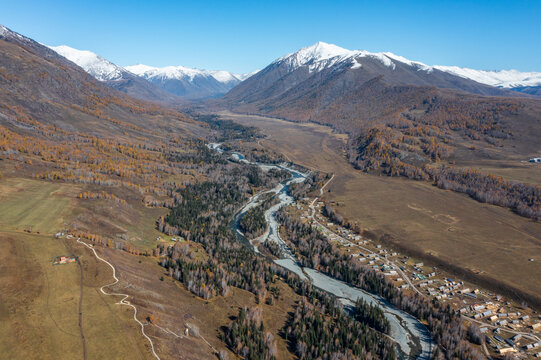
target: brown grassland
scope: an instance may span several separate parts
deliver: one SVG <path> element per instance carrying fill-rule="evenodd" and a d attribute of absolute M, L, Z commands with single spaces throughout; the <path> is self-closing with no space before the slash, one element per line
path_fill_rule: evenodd
<path fill-rule="evenodd" d="M 0 199 L 0 243 L 3 250 L 0 254 L 0 286 L 3 290 L 1 294 L 0 316 L 2 320 L 0 348 L 9 359 L 47 358 L 83 358 L 82 342 L 79 324 L 79 302 L 81 302 L 83 335 L 85 339 L 87 358 L 124 358 L 147 359 L 153 358 L 133 319 L 131 309 L 114 304 L 120 299 L 101 294 L 98 288 L 112 281 L 110 269 L 72 240 L 53 238 L 53 233 L 63 228 L 65 224 L 82 212 L 75 197 L 81 186 L 70 184 L 59 184 L 20 178 L 7 178 L 1 180 L 2 195 Z M 73 254 L 79 257 L 79 263 L 53 266 L 52 261 L 55 256 Z"/>
<path fill-rule="evenodd" d="M 81 305 L 82 315 L 82 325 L 86 348 L 86 358 L 150 359 L 152 356 L 142 339 L 138 328 L 132 318 L 132 310 L 114 304 L 119 299 L 102 295 L 99 291 L 100 286 L 111 281 L 111 273 L 92 256 L 83 252 L 81 247 L 55 239 L 48 235 L 41 235 L 1 230 L 0 235 L 0 246 L 4 249 L 0 254 L 0 286 L 3 290 L 0 296 L 0 316 L 2 323 L 0 330 L 0 348 L 5 359 L 34 359 L 83 358 L 82 341 L 78 318 L 81 287 L 83 296 Z M 80 263 L 52 266 L 53 257 L 63 254 L 74 254 L 79 257 Z M 83 280 L 81 284 L 81 270 L 78 266 L 82 267 Z"/>
<path fill-rule="evenodd" d="M 144 206 L 139 196 L 130 190 L 119 188 L 107 189 L 128 200 L 129 207 L 104 199 L 79 199 L 77 195 L 82 191 L 90 191 L 94 185 L 61 183 L 21 178 L 6 177 L 0 180 L 0 246 L 4 249 L 0 254 L 0 288 L 4 289 L 0 295 L 0 351 L 10 359 L 49 358 L 83 358 L 82 341 L 77 317 L 82 285 L 82 327 L 85 339 L 87 359 L 152 359 L 150 347 L 134 320 L 131 308 L 116 304 L 122 297 L 101 295 L 100 287 L 113 281 L 112 272 L 106 264 L 97 260 L 91 251 L 76 243 L 75 239 L 54 239 L 53 234 L 69 225 L 77 224 L 78 228 L 111 237 L 121 234 L 139 249 L 153 249 L 156 245 L 156 235 L 169 238 L 155 230 L 155 220 L 167 211 L 163 208 L 151 208 Z M 138 319 L 145 323 L 151 314 L 154 322 L 145 327 L 146 334 L 150 335 L 161 358 L 204 359 L 215 359 L 214 350 L 225 350 L 225 344 L 218 338 L 242 306 L 257 306 L 254 294 L 234 287 L 228 297 L 219 296 L 207 301 L 195 296 L 178 282 L 167 276 L 155 257 L 138 256 L 112 249 L 98 247 L 98 252 L 115 266 L 120 283 L 105 290 L 130 294 L 130 300 L 138 309 Z M 262 304 L 265 328 L 276 337 L 279 359 L 293 359 L 286 342 L 279 334 L 298 297 L 288 285 L 278 282 L 282 294 L 272 305 Z M 55 256 L 67 254 L 78 255 L 82 268 L 83 280 L 81 285 L 81 269 L 77 263 L 53 266 L 52 261 Z M 200 336 L 183 336 L 187 327 L 196 328 Z M 190 243 L 198 257 L 206 255 L 199 244 Z M 157 326 L 168 329 L 181 337 L 166 332 Z M 230 358 L 237 358 L 230 351 Z"/>
<path fill-rule="evenodd" d="M 181 336 L 186 328 L 196 328 L 201 338 L 191 336 L 178 338 L 154 326 L 148 327 L 148 333 L 153 337 L 159 337 L 157 352 L 167 358 L 200 359 L 214 359 L 213 350 L 225 350 L 225 345 L 218 339 L 223 329 L 228 326 L 232 318 L 238 314 L 239 308 L 246 306 L 256 306 L 255 295 L 247 291 L 232 287 L 231 294 L 226 297 L 218 296 L 208 300 L 197 297 L 178 282 L 165 275 L 165 270 L 158 266 L 155 258 L 137 257 L 130 254 L 109 249 L 104 249 L 105 256 L 117 266 L 122 277 L 119 287 L 120 291 L 130 294 L 133 298 L 133 303 L 146 316 L 152 314 L 157 325 Z M 272 305 L 262 304 L 265 328 L 272 333 L 277 341 L 279 359 L 289 359 L 294 357 L 288 350 L 286 341 L 277 334 L 284 327 L 289 312 L 293 311 L 293 306 L 298 297 L 287 284 L 279 282 L 278 285 L 281 291 L 281 297 Z M 233 353 L 229 352 L 230 358 L 236 358 Z M 163 275 L 164 281 L 158 281 Z"/>
<path fill-rule="evenodd" d="M 391 246 L 444 268 L 462 278 L 524 300 L 541 308 L 541 277 L 530 275 L 541 273 L 541 223 L 521 217 L 504 208 L 477 202 L 465 195 L 439 189 L 429 183 L 384 176 L 370 175 L 354 169 L 344 156 L 343 148 L 347 139 L 345 135 L 334 133 L 330 128 L 314 124 L 301 124 L 263 117 L 226 114 L 222 117 L 244 124 L 259 127 L 269 137 L 261 141 L 262 145 L 281 152 L 291 160 L 305 166 L 327 172 L 333 172 L 336 176 L 327 189 L 324 200 L 336 202 L 338 211 L 351 221 L 356 221 L 361 227 L 389 236 L 385 237 Z M 524 180 L 535 179 L 540 170 L 528 164 L 508 162 L 481 162 L 478 167 L 492 170 L 510 179 Z M 538 178 L 531 183 L 538 183 Z"/>

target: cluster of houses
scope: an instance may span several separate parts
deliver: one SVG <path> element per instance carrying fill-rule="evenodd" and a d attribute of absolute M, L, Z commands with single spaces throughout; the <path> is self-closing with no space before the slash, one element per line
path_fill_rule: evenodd
<path fill-rule="evenodd" d="M 533 158 L 529 159 L 529 162 L 532 163 L 541 163 L 541 157 L 535 157 L 537 158 Z"/>
<path fill-rule="evenodd" d="M 482 302 L 463 307 L 460 311 L 463 315 L 492 324 L 481 328 L 481 332 L 486 333 L 487 341 L 499 353 L 503 355 L 520 351 L 541 359 L 541 352 L 536 352 L 537 348 L 541 348 L 541 342 L 532 341 L 532 337 L 520 335 L 516 332 L 532 332 L 541 331 L 541 315 L 538 321 L 533 321 L 530 316 L 517 311 L 513 312 L 505 309 L 509 302 L 503 304 L 501 296 L 496 296 L 494 304 L 492 301 L 483 302 L 487 294 L 485 294 L 478 289 L 471 289 L 465 286 L 464 281 L 456 281 L 450 278 L 442 279 L 436 279 L 436 272 L 432 269 L 425 272 L 423 262 L 412 264 L 413 269 L 409 268 L 412 280 L 418 288 L 424 289 L 428 295 L 440 300 L 456 298 L 456 301 L 466 304 L 471 301 Z M 400 261 L 404 264 L 399 266 L 400 270 L 391 262 L 389 256 L 399 256 L 394 252 L 390 253 L 379 245 L 374 245 L 375 251 L 352 251 L 356 245 L 367 244 L 368 242 L 348 229 L 329 222 L 325 226 L 333 229 L 334 233 L 321 226 L 319 228 L 328 239 L 340 242 L 344 247 L 346 252 L 351 252 L 353 257 L 363 264 L 387 276 L 392 277 L 397 283 L 398 288 L 404 289 L 410 286 L 400 277 L 401 271 L 407 271 L 406 266 L 411 263 L 406 256 Z M 324 219 L 320 214 L 316 214 L 316 218 L 322 223 Z M 492 336 L 488 336 L 488 327 L 494 328 Z M 536 158 L 536 162 L 541 163 L 541 158 Z M 318 203 L 318 208 L 322 205 Z"/>
<path fill-rule="evenodd" d="M 450 298 L 457 294 L 470 294 L 471 292 L 470 288 L 461 289 L 464 284 L 462 281 L 455 281 L 449 278 L 443 280 L 443 282 L 439 281 L 439 286 L 431 279 L 426 280 L 418 285 L 421 287 L 426 287 L 426 291 L 430 296 L 434 297 L 439 300 L 444 299 Z M 433 272 L 429 274 L 426 277 L 431 278 L 435 276 L 435 272 Z"/>
<path fill-rule="evenodd" d="M 501 335 L 502 331 L 498 328 L 493 330 L 493 338 L 488 335 L 485 336 L 487 343 L 491 345 L 496 350 L 501 354 L 514 353 L 520 350 L 524 352 L 530 352 L 530 354 L 537 358 L 541 357 L 541 352 L 531 353 L 541 347 L 541 342 L 533 342 L 525 343 L 532 340 L 527 339 L 521 334 L 516 334 L 510 337 L 504 339 Z M 487 328 L 482 328 L 482 331 L 487 332 Z M 524 341 L 524 346 L 519 344 Z"/>
<path fill-rule="evenodd" d="M 481 326 L 480 331 L 486 334 L 487 343 L 491 345 L 495 350 L 501 354 L 514 353 L 518 351 L 529 352 L 531 356 L 541 357 L 541 353 L 531 353 L 541 346 L 541 342 L 532 342 L 532 337 L 523 335 L 523 333 L 541 330 L 541 322 L 533 320 L 530 315 L 524 314 L 517 311 L 512 312 L 505 309 L 501 301 L 502 297 L 498 295 L 496 302 L 489 301 L 481 304 L 473 304 L 460 309 L 460 313 L 481 321 L 491 323 L 491 326 Z M 489 335 L 489 327 L 492 328 L 492 336 Z M 508 334 L 506 337 L 504 333 Z"/>

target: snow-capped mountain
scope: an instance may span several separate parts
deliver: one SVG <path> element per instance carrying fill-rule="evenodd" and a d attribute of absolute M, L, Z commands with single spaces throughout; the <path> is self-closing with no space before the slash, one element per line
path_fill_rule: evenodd
<path fill-rule="evenodd" d="M 390 52 L 385 52 L 373 53 L 363 50 L 348 50 L 335 45 L 319 42 L 311 46 L 303 48 L 296 52 L 288 54 L 274 61 L 273 64 L 285 64 L 289 67 L 289 71 L 293 71 L 301 67 L 307 67 L 309 72 L 320 71 L 339 64 L 350 64 L 352 69 L 357 69 L 363 67 L 359 59 L 366 58 L 371 58 L 379 61 L 384 65 L 392 69 L 396 68 L 397 63 L 405 64 L 415 68 L 420 71 L 424 71 L 430 73 L 436 70 L 445 72 L 465 78 L 473 80 L 479 83 L 497 87 L 505 88 L 528 87 L 541 85 L 541 72 L 522 72 L 515 70 L 505 70 L 495 71 L 477 70 L 466 68 L 462 68 L 455 66 L 427 65 L 421 62 L 410 60 Z"/>
<path fill-rule="evenodd" d="M 249 113 L 256 113 L 303 121 L 332 121 L 356 122 L 360 116 L 383 118 L 392 112 L 399 112 L 404 108 L 416 105 L 439 94 L 451 97 L 467 93 L 474 95 L 511 97 L 523 96 L 518 91 L 534 95 L 537 90 L 531 86 L 527 88 L 515 88 L 517 91 L 510 91 L 514 86 L 536 84 L 540 74 L 534 73 L 521 73 L 517 71 L 504 71 L 495 73 L 439 66 L 431 66 L 387 52 L 374 53 L 362 50 L 349 50 L 330 44 L 320 42 L 278 58 L 266 67 L 236 86 L 219 100 L 220 104 L 234 111 Z"/>
<path fill-rule="evenodd" d="M 179 66 L 170 66 L 159 68 L 141 64 L 128 66 L 124 69 L 144 78 L 167 91 L 179 96 L 192 99 L 196 99 L 216 97 L 224 94 L 252 74 L 235 74 L 222 70 L 203 70 Z"/>
<path fill-rule="evenodd" d="M 177 103 L 181 100 L 144 79 L 134 74 L 96 54 L 90 51 L 75 49 L 65 45 L 60 46 L 49 46 L 49 48 L 77 65 L 98 80 L 108 85 L 129 95 L 140 99 L 154 101 L 169 103 Z"/>
<path fill-rule="evenodd" d="M 119 80 L 126 71 L 122 68 L 114 64 L 100 56 L 90 51 L 74 49 L 74 48 L 64 45 L 58 46 L 48 46 L 53 50 L 57 52 L 57 53 L 78 65 L 98 80 L 103 82 L 108 81 Z"/>

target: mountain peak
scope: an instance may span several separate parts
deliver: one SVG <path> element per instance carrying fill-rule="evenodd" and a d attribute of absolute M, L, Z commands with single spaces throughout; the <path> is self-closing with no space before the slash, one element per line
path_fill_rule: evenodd
<path fill-rule="evenodd" d="M 314 58 L 320 60 L 332 58 L 338 56 L 345 56 L 350 55 L 354 52 L 333 44 L 329 44 L 321 41 L 318 42 L 308 47 L 303 48 L 298 51 L 297 54 Z"/>
<path fill-rule="evenodd" d="M 27 38 L 14 31 L 13 31 L 6 27 L 0 24 L 0 37 L 29 41 L 30 39 Z"/>
<path fill-rule="evenodd" d="M 0 25 L 0 36 L 4 36 L 11 32 L 10 30 L 2 25 Z"/>
<path fill-rule="evenodd" d="M 305 65 L 309 65 L 309 71 L 318 71 L 326 67 L 331 66 L 339 60 L 352 56 L 355 52 L 342 48 L 336 45 L 320 41 L 310 46 L 302 48 L 296 52 L 288 54 L 275 61 L 275 63 L 286 63 L 291 69 L 300 67 Z"/>
<path fill-rule="evenodd" d="M 100 81 L 118 80 L 122 78 L 123 69 L 100 56 L 90 51 L 74 49 L 66 45 L 62 45 L 58 46 L 50 46 L 48 47 L 62 56 L 81 67 L 88 73 Z"/>

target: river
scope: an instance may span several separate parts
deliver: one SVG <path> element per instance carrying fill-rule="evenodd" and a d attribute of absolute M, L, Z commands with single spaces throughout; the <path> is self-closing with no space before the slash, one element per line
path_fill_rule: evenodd
<path fill-rule="evenodd" d="M 328 276 L 312 268 L 302 267 L 279 233 L 279 224 L 276 218 L 276 213 L 280 208 L 294 203 L 294 199 L 289 195 L 289 185 L 294 182 L 303 182 L 310 173 L 303 173 L 284 164 L 277 165 L 256 163 L 246 160 L 242 154 L 235 152 L 231 156 L 234 161 L 259 166 L 262 170 L 267 171 L 272 168 L 276 168 L 288 171 L 293 176 L 288 180 L 284 181 L 272 189 L 252 196 L 248 202 L 235 216 L 232 222 L 232 228 L 239 240 L 253 247 L 255 252 L 259 252 L 257 245 L 267 240 L 272 241 L 279 245 L 282 253 L 281 258 L 273 261 L 278 264 L 297 274 L 303 279 L 311 282 L 314 286 L 338 297 L 341 302 L 347 307 L 353 306 L 357 299 L 361 298 L 366 302 L 380 307 L 384 312 L 390 324 L 390 337 L 396 342 L 401 358 L 413 358 L 423 360 L 428 360 L 432 351 L 432 340 L 428 329 L 417 319 L 411 315 L 395 307 L 379 296 Z M 239 221 L 248 210 L 261 204 L 263 195 L 267 193 L 274 193 L 278 198 L 279 202 L 266 210 L 264 214 L 268 225 L 264 234 L 251 242 L 246 239 L 239 228 Z M 214 143 L 207 146 L 223 154 L 220 144 Z"/>

